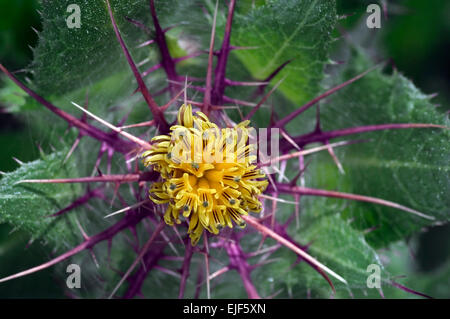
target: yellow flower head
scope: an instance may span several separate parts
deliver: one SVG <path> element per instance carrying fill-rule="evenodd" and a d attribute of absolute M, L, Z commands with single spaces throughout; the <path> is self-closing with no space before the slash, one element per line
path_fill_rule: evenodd
<path fill-rule="evenodd" d="M 263 192 L 268 184 L 264 174 L 253 164 L 256 160 L 255 147 L 249 140 L 250 131 L 248 127 L 249 121 L 242 122 L 233 128 L 220 128 L 209 120 L 205 114 L 198 112 L 193 116 L 191 105 L 182 105 L 179 111 L 177 119 L 177 125 L 172 126 L 170 134 L 157 136 L 152 139 L 153 147 L 142 154 L 144 166 L 152 166 L 154 170 L 159 172 L 163 181 L 153 183 L 150 189 L 150 199 L 157 204 L 167 204 L 164 220 L 169 225 L 181 222 L 180 215 L 189 220 L 188 232 L 190 236 L 192 244 L 196 245 L 205 229 L 216 235 L 223 226 L 233 227 L 233 222 L 242 227 L 246 226 L 240 215 L 247 215 L 249 211 L 260 212 L 261 206 L 257 196 Z"/>

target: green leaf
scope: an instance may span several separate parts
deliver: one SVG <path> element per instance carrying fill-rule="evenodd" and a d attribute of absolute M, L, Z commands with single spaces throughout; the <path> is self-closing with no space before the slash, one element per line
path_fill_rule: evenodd
<path fill-rule="evenodd" d="M 256 79 L 263 80 L 281 65 L 287 61 L 292 60 L 273 80 L 273 85 L 283 77 L 286 77 L 280 87 L 283 94 L 298 106 L 312 98 L 319 92 L 325 63 L 328 63 L 328 48 L 331 41 L 331 33 L 336 21 L 335 2 L 311 0 L 304 1 L 290 0 L 282 0 L 278 1 L 267 1 L 265 5 L 258 6 L 244 15 L 237 13 L 233 26 L 231 45 L 257 47 L 252 50 L 238 50 L 234 52 Z"/>
<path fill-rule="evenodd" d="M 334 278 L 329 276 L 336 288 L 338 297 L 362 296 L 367 292 L 373 297 L 379 297 L 378 291 L 367 287 L 367 278 L 371 273 L 367 271 L 367 267 L 372 264 L 379 265 L 382 284 L 386 282 L 390 275 L 384 269 L 375 250 L 366 242 L 362 233 L 354 229 L 344 220 L 331 209 L 327 209 L 327 215 L 309 219 L 307 223 L 302 218 L 301 227 L 297 230 L 293 224 L 289 232 L 296 241 L 303 245 L 309 245 L 307 252 L 312 256 L 348 281 L 348 285 L 343 284 Z M 278 289 L 284 289 L 285 297 L 304 298 L 309 296 L 325 298 L 331 295 L 332 291 L 326 280 L 305 262 L 295 265 L 296 255 L 283 247 L 273 258 L 280 258 L 275 262 L 258 270 L 258 282 L 261 282 L 262 295 L 271 295 Z M 321 203 L 316 203 L 313 209 L 319 209 Z M 269 289 L 271 283 L 275 283 L 277 287 Z"/>
<path fill-rule="evenodd" d="M 126 62 L 113 30 L 107 9 L 105 1 L 86 1 L 79 3 L 69 0 L 64 0 L 56 2 L 41 1 L 40 5 L 42 14 L 43 30 L 40 34 L 38 46 L 34 51 L 33 69 L 37 86 L 43 94 L 61 94 L 71 90 L 92 84 L 101 79 L 126 68 Z M 148 1 L 111 0 L 111 5 L 118 25 L 125 38 L 131 42 L 131 47 L 135 47 L 139 42 L 147 40 L 144 33 L 130 22 L 126 21 L 124 17 L 129 17 L 147 24 L 150 20 Z M 66 21 L 70 14 L 66 8 L 71 4 L 78 4 L 80 8 L 81 28 L 69 28 Z M 140 58 L 149 53 L 147 49 L 136 51 L 141 53 Z"/>
<path fill-rule="evenodd" d="M 347 191 L 393 201 L 433 216 L 436 220 L 432 221 L 394 209 L 389 209 L 382 206 L 363 203 L 351 203 L 345 213 L 346 217 L 354 219 L 353 226 L 359 229 L 377 228 L 366 236 L 369 243 L 377 247 L 383 246 L 410 235 L 431 224 L 450 220 L 450 137 L 450 130 L 425 128 L 384 131 L 380 131 L 345 138 L 371 138 L 371 142 L 354 145 L 336 150 L 346 172 L 345 176 L 340 177 L 348 186 Z M 376 124 L 397 123 L 431 123 L 449 126 L 449 121 L 432 104 L 429 97 L 418 90 L 408 79 L 396 72 L 391 75 L 385 75 L 378 69 L 339 92 L 326 106 L 322 107 L 322 121 L 325 130 Z M 355 51 L 348 66 L 337 79 L 339 83 L 367 69 L 370 64 L 363 55 Z"/>
<path fill-rule="evenodd" d="M 23 179 L 48 179 L 75 176 L 75 164 L 61 165 L 67 150 L 59 152 L 51 154 L 42 159 L 24 164 L 17 170 L 6 174 L 0 179 L 0 222 L 6 222 L 31 234 L 33 239 L 38 239 L 45 243 L 47 242 L 58 248 L 69 247 L 80 240 L 80 234 L 72 216 L 64 215 L 56 218 L 46 217 L 70 204 L 80 193 L 80 187 L 73 184 L 15 184 Z"/>
<path fill-rule="evenodd" d="M 56 3 L 41 0 L 43 30 L 39 35 L 39 42 L 34 51 L 34 59 L 32 66 L 36 86 L 42 94 L 59 96 L 77 89 L 89 87 L 111 76 L 125 72 L 122 76 L 125 88 L 133 92 L 137 87 L 126 59 L 115 35 L 105 0 L 78 2 L 70 0 L 63 0 Z M 207 30 L 210 23 L 196 1 L 179 2 L 172 0 L 170 1 L 155 1 L 156 10 L 162 28 L 179 25 L 166 33 L 169 50 L 175 58 L 207 47 L 199 47 L 198 38 L 209 39 Z M 154 29 L 148 0 L 110 0 L 113 13 L 122 37 L 136 64 L 145 61 L 140 68 L 141 72 L 159 63 L 159 50 L 155 44 L 137 49 L 137 45 L 154 38 Z M 68 28 L 66 21 L 70 14 L 66 10 L 70 4 L 78 4 L 80 8 L 81 28 Z M 162 88 L 154 84 L 164 71 L 158 70 L 145 78 L 153 94 Z M 143 29 L 126 19 L 130 19 L 144 26 Z M 184 61 L 178 65 L 189 65 L 189 61 Z M 164 78 L 162 85 L 167 84 Z"/>
<path fill-rule="evenodd" d="M 60 108 L 71 114 L 82 114 L 69 102 L 73 101 L 83 106 L 87 95 L 89 100 L 88 109 L 106 120 L 115 124 L 127 116 L 129 124 L 151 120 L 151 114 L 140 94 L 134 94 L 137 87 L 134 77 L 114 33 L 105 1 L 99 1 L 78 3 L 81 10 L 81 28 L 67 28 L 66 20 L 69 15 L 66 11 L 67 6 L 77 2 L 67 0 L 52 4 L 47 1 L 41 1 L 43 30 L 39 35 L 39 42 L 34 52 L 34 60 L 31 67 L 33 71 L 34 79 L 33 85 L 40 94 Z M 135 62 L 148 61 L 141 66 L 142 71 L 158 63 L 158 51 L 155 45 L 137 48 L 138 44 L 153 38 L 149 1 L 111 0 L 111 4 L 118 27 Z M 29 125 L 39 131 L 49 132 L 47 125 L 49 120 L 55 123 L 49 135 L 40 138 L 48 138 L 51 143 L 60 138 L 67 126 L 65 122 L 51 115 L 39 105 L 36 112 L 29 113 L 35 120 Z M 152 93 L 160 91 L 167 83 L 162 70 L 158 70 L 145 79 L 149 88 Z M 169 2 L 157 1 L 157 10 L 163 20 L 173 8 Z M 183 50 L 172 36 L 168 36 L 170 50 L 177 55 L 182 54 Z M 131 18 L 147 26 L 147 31 L 142 30 L 125 18 Z M 167 103 L 167 95 L 161 95 L 155 99 L 161 103 Z M 144 129 L 132 129 L 131 132 L 138 135 L 144 133 Z M 164 27 L 171 26 L 173 20 L 169 18 Z M 92 153 L 90 149 L 82 153 Z M 193 5 L 190 1 L 187 5 Z"/>
<path fill-rule="evenodd" d="M 297 104 L 302 103 L 313 97 L 320 89 L 324 66 L 328 61 L 328 49 L 336 18 L 334 1 L 317 1 L 280 0 L 267 2 L 250 10 L 248 3 L 238 4 L 233 24 L 231 44 L 237 46 L 257 46 L 258 49 L 233 51 L 254 78 L 263 79 L 286 61 L 292 60 L 272 83 L 286 76 L 280 88 L 284 95 Z M 53 5 L 45 1 L 41 3 L 43 15 L 43 28 L 35 54 L 33 68 L 37 86 L 42 93 L 59 94 L 92 84 L 105 77 L 127 69 L 126 62 L 114 34 L 104 1 L 97 1 L 80 4 L 82 28 L 68 28 L 66 22 L 68 15 L 65 8 L 74 1 L 65 0 Z M 161 25 L 165 27 L 175 24 L 183 24 L 183 34 L 176 28 L 168 33 L 170 47 L 192 54 L 193 48 L 197 50 L 206 49 L 209 41 L 209 31 L 212 17 L 203 12 L 195 1 L 177 2 L 157 1 L 156 6 Z M 155 46 L 138 49 L 135 46 L 151 38 L 153 28 L 147 1 L 111 0 L 116 20 L 127 45 L 136 61 L 151 58 L 145 67 L 157 64 L 157 51 Z M 226 8 L 221 6 L 218 18 L 217 36 L 222 38 L 226 19 Z M 124 18 L 129 17 L 148 25 L 150 34 L 145 33 Z M 214 7 L 209 0 L 202 3 L 211 15 Z M 183 68 L 183 73 L 196 74 L 195 67 Z M 206 63 L 202 64 L 202 74 L 206 69 Z M 178 10 L 171 10 L 175 4 Z M 235 70 L 242 69 L 240 65 Z"/>
<path fill-rule="evenodd" d="M 13 81 L 9 79 L 4 76 L 0 76 L 0 108 L 5 108 L 6 112 L 14 113 L 28 110 L 32 110 L 37 108 L 37 103 L 27 103 L 26 96 L 27 98 L 27 94 L 18 87 Z"/>
<path fill-rule="evenodd" d="M 449 298 L 450 276 L 450 259 L 441 259 L 442 264 L 431 271 L 420 271 L 418 265 L 417 250 L 411 247 L 411 242 L 398 242 L 389 246 L 389 249 L 383 249 L 380 253 L 380 257 L 386 261 L 386 269 L 391 272 L 402 276 L 393 280 L 398 283 L 416 291 L 425 294 L 434 298 Z M 397 298 L 424 298 L 419 296 L 407 293 L 400 289 L 396 289 L 391 296 Z M 435 250 L 440 250 L 440 247 L 434 247 Z"/>

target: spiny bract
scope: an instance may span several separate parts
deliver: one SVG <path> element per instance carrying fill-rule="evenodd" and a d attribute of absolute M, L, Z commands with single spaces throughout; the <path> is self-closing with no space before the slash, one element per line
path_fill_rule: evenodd
<path fill-rule="evenodd" d="M 192 245 L 196 245 L 205 229 L 217 235 L 223 226 L 233 227 L 232 220 L 241 227 L 246 226 L 240 215 L 247 215 L 249 211 L 260 212 L 261 206 L 258 197 L 266 188 L 268 183 L 264 174 L 253 164 L 256 160 L 256 144 L 251 142 L 252 128 L 248 128 L 249 121 L 245 121 L 232 128 L 219 128 L 216 124 L 211 122 L 203 112 L 197 112 L 193 116 L 191 105 L 182 105 L 178 113 L 177 125 L 171 126 L 169 135 L 162 135 L 152 138 L 152 149 L 147 151 L 142 154 L 144 166 L 152 166 L 154 170 L 160 173 L 162 181 L 153 183 L 150 189 L 150 199 L 157 204 L 167 204 L 164 220 L 170 226 L 173 222 L 180 223 L 180 213 L 189 220 L 188 232 L 190 236 Z"/>

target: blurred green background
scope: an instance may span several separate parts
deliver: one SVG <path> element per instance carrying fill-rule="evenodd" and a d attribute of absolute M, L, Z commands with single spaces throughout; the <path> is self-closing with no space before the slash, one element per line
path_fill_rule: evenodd
<path fill-rule="evenodd" d="M 448 56 L 450 49 L 450 1 L 442 0 L 405 0 L 403 1 L 386 1 L 388 15 L 382 18 L 381 41 L 376 43 L 378 52 L 385 58 L 392 58 L 396 67 L 408 77 L 424 92 L 428 94 L 440 92 L 435 101 L 442 109 L 447 110 L 450 103 L 450 68 Z M 0 0 L 0 62 L 11 70 L 20 70 L 28 66 L 33 57 L 31 48 L 37 44 L 37 35 L 32 28 L 41 29 L 37 0 Z M 12 171 L 19 165 L 13 160 L 13 156 L 23 161 L 29 161 L 39 157 L 38 145 L 40 141 L 35 140 L 27 128 L 27 123 L 30 119 L 19 119 L 13 115 L 3 112 L 0 103 L 0 171 Z M 27 246 L 29 235 L 13 229 L 8 224 L 0 224 L 0 276 L 13 273 L 47 260 L 49 254 L 37 242 Z M 432 275 L 450 258 L 450 225 L 442 225 L 428 230 L 410 240 L 411 246 L 413 267 L 417 273 Z M 0 298 L 53 297 L 64 297 L 63 284 L 54 277 L 51 269 L 4 284 L 0 284 Z M 349 17 L 340 21 L 338 29 L 340 33 L 350 32 L 366 14 L 366 6 L 377 1 L 342 0 L 338 2 L 338 13 Z M 20 78 L 23 73 L 16 73 Z"/>

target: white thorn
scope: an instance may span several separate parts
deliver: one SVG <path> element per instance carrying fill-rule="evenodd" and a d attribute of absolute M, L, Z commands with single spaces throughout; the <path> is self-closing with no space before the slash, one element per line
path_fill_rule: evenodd
<path fill-rule="evenodd" d="M 123 131 L 115 126 L 95 115 L 89 111 L 72 101 L 71 103 L 78 108 L 88 115 L 109 128 L 125 137 L 139 145 L 147 149 L 151 149 L 152 145 L 143 140 L 138 138 L 133 135 Z"/>
<path fill-rule="evenodd" d="M 149 202 L 149 200 L 146 200 L 139 202 L 135 204 L 124 208 L 109 214 L 104 217 L 104 218 L 108 218 L 115 215 L 120 214 L 143 205 L 148 202 Z"/>

